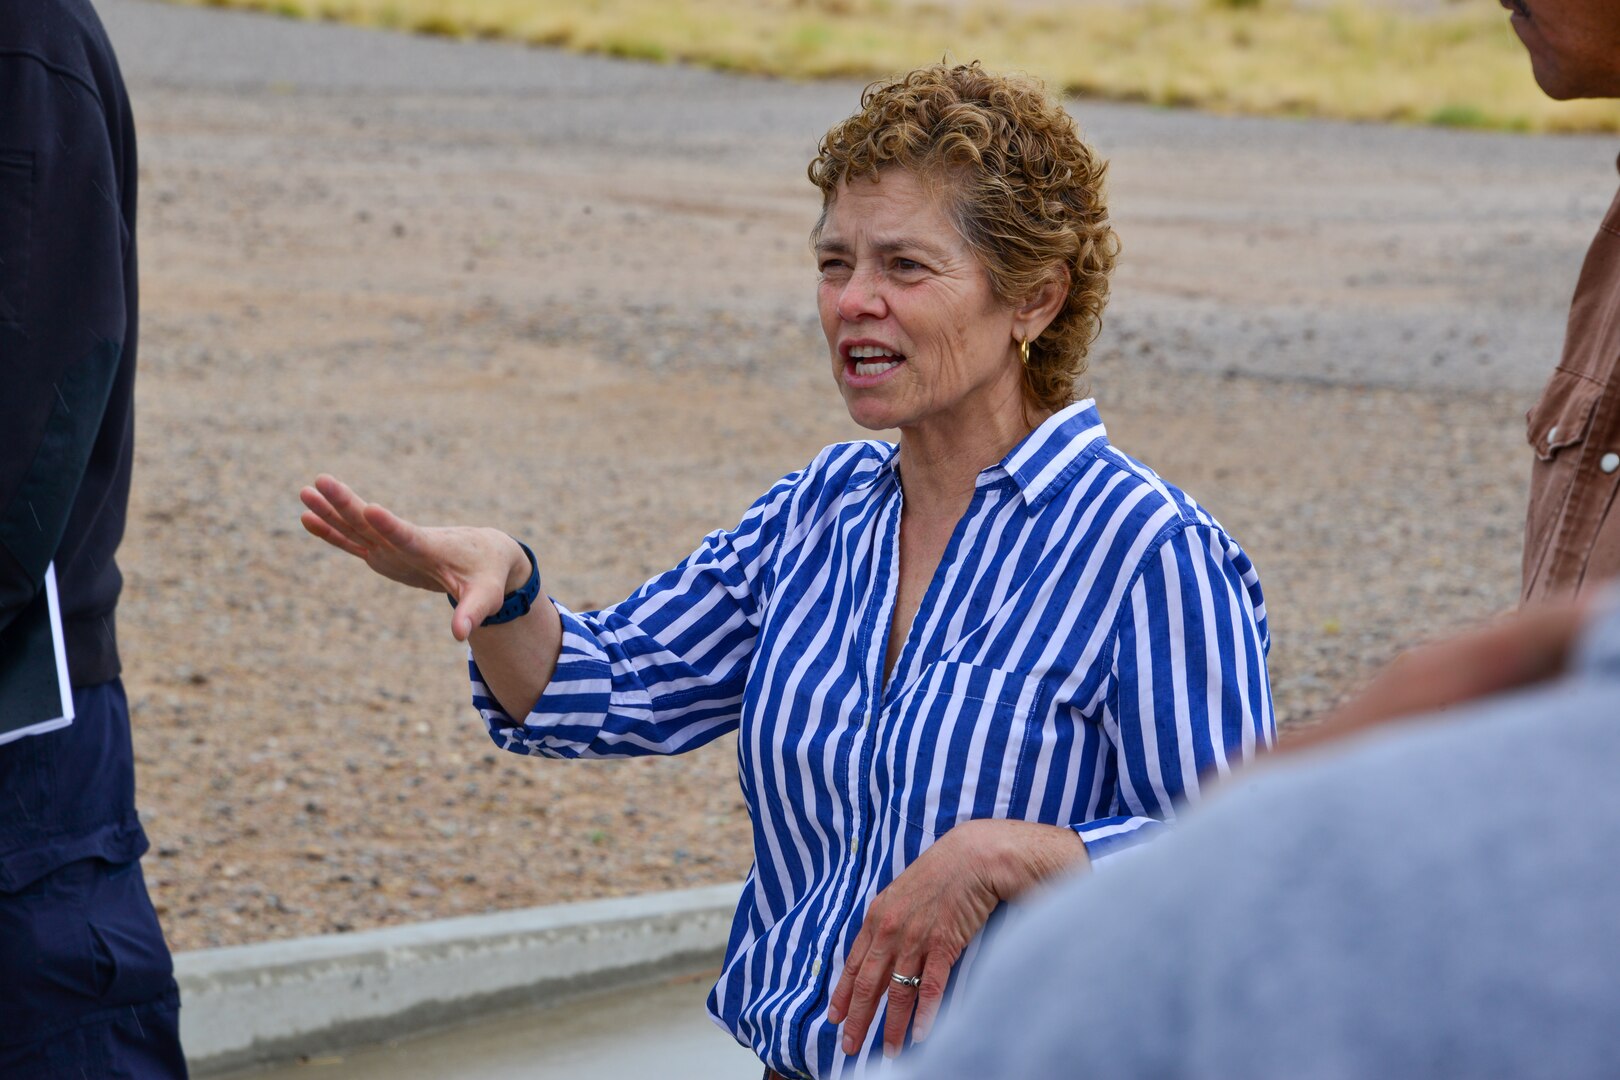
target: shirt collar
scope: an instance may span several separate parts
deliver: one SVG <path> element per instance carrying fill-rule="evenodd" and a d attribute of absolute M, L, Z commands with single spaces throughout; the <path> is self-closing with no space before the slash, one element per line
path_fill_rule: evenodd
<path fill-rule="evenodd" d="M 1107 435 L 1093 399 L 1086 399 L 1070 405 L 1047 419 L 1028 435 L 1000 462 L 982 471 L 975 486 L 984 487 L 1010 478 L 1019 489 L 1028 507 L 1033 510 L 1063 489 L 1079 469 L 1083 461 L 1107 445 Z M 898 447 L 893 443 L 875 442 L 874 446 L 883 457 L 877 465 L 851 486 L 857 489 L 869 487 L 881 479 L 894 475 L 898 464 Z"/>
<path fill-rule="evenodd" d="M 897 444 L 879 440 L 869 440 L 867 444 L 878 456 L 876 463 L 848 485 L 851 490 L 861 490 L 872 487 L 880 480 L 893 476 L 897 468 L 898 450 Z"/>
<path fill-rule="evenodd" d="M 1002 462 L 981 474 L 980 483 L 990 474 L 999 471 L 1011 477 L 1020 490 L 1028 507 L 1033 510 L 1062 490 L 1070 482 L 1086 460 L 1107 445 L 1107 434 L 1093 399 L 1088 398 L 1070 405 L 1044 421 L 1004 458 Z"/>

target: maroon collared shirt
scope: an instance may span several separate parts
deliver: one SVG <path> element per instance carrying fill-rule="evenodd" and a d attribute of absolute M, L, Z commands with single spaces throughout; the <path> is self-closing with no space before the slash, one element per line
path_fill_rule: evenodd
<path fill-rule="evenodd" d="M 1572 596 L 1620 573 L 1620 511 L 1614 504 L 1620 486 L 1620 197 L 1617 193 L 1586 256 L 1573 299 L 1562 359 L 1536 405 L 1527 413 L 1527 437 L 1534 452 L 1523 560 L 1522 603 Z"/>

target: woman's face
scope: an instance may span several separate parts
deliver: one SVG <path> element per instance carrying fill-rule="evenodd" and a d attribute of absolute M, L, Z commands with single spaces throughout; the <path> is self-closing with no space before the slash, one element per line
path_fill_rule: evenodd
<path fill-rule="evenodd" d="M 829 207 L 816 251 L 819 267 L 818 306 L 836 380 L 853 420 L 871 430 L 898 428 L 914 436 L 968 437 L 1002 415 L 1022 417 L 1022 378 L 1013 331 L 1015 309 L 996 300 L 987 274 L 947 216 L 937 196 L 913 173 L 891 168 L 876 183 L 863 178 L 839 186 Z"/>

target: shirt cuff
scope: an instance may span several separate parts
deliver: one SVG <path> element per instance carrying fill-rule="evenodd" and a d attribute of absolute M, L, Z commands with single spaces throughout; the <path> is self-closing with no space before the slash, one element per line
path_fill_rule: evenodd
<path fill-rule="evenodd" d="M 1166 823 L 1158 819 L 1144 816 L 1118 816 L 1091 821 L 1073 827 L 1086 847 L 1088 856 L 1093 866 L 1138 848 L 1166 829 Z"/>
<path fill-rule="evenodd" d="M 503 709 L 490 691 L 469 648 L 468 663 L 473 702 L 495 743 L 514 753 L 573 758 L 584 751 L 610 709 L 612 694 L 612 671 L 610 658 L 587 621 L 562 604 L 550 599 L 561 617 L 562 641 L 557 667 L 548 685 L 521 721 Z"/>

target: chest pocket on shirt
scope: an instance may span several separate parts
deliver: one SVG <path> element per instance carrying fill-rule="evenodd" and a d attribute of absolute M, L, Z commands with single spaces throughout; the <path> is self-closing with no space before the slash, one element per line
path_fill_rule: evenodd
<path fill-rule="evenodd" d="M 1595 407 L 1603 389 L 1601 384 L 1576 372 L 1560 367 L 1554 373 L 1539 401 L 1527 414 L 1527 440 L 1539 459 L 1544 462 L 1553 461 L 1563 451 L 1584 441 L 1589 432 Z"/>
<path fill-rule="evenodd" d="M 6 229 L 0 230 L 0 326 L 22 324 L 27 308 L 27 289 L 29 277 L 28 257 L 32 239 L 34 157 L 31 152 L 0 147 L 0 220 L 7 223 Z"/>
<path fill-rule="evenodd" d="M 1025 817 L 1033 773 L 1040 755 L 1042 681 L 1035 676 L 957 662 L 943 662 L 928 666 L 916 682 L 891 707 L 879 759 L 893 809 L 906 822 L 936 837 L 956 824 L 974 818 Z"/>

